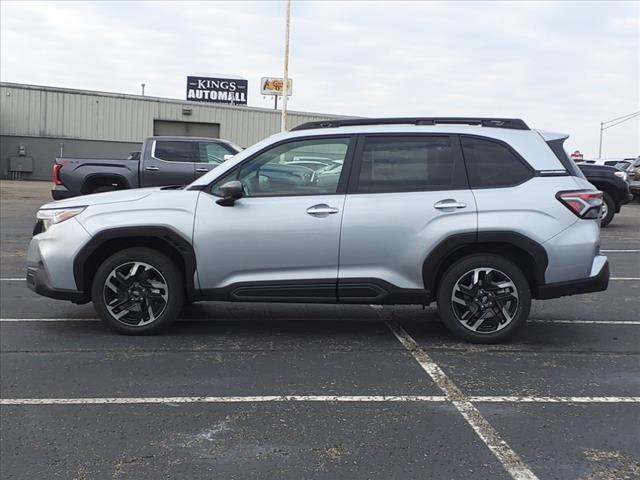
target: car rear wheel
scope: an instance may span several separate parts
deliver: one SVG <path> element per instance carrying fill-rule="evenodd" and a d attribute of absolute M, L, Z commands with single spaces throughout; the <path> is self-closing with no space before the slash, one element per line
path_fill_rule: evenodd
<path fill-rule="evenodd" d="M 615 214 L 615 203 L 612 197 L 607 193 L 603 191 L 603 204 L 601 208 L 600 219 L 601 217 L 601 227 L 606 227 L 612 220 Z"/>
<path fill-rule="evenodd" d="M 463 258 L 451 266 L 442 277 L 437 300 L 439 313 L 448 329 L 457 336 L 474 343 L 497 343 L 511 336 L 525 323 L 530 311 L 531 295 L 528 282 L 518 267 L 508 260 L 500 256 L 487 254 L 479 254 Z"/>
<path fill-rule="evenodd" d="M 182 275 L 175 263 L 165 255 L 155 250 L 147 248 L 129 248 L 116 253 L 105 260 L 99 267 L 93 280 L 92 289 L 92 297 L 95 308 L 101 319 L 122 334 L 143 335 L 158 333 L 170 326 L 180 313 L 184 299 Z"/>

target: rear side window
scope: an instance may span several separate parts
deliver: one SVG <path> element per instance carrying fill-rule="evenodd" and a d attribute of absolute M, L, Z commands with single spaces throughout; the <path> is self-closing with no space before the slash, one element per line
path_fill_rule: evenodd
<path fill-rule="evenodd" d="M 532 170 L 528 167 L 511 151 L 501 143 L 472 137 L 462 137 L 461 140 L 469 181 L 471 188 L 494 188 L 514 186 L 520 184 L 533 176 Z"/>
<path fill-rule="evenodd" d="M 154 154 L 153 156 L 161 160 L 176 162 L 194 162 L 193 153 L 193 146 L 194 142 L 172 141 L 156 141 L 155 144 Z"/>
<path fill-rule="evenodd" d="M 565 139 L 561 137 L 561 139 L 552 140 L 546 142 L 558 159 L 569 173 L 573 176 L 583 178 L 585 178 L 583 173 L 575 163 L 569 156 L 563 146 Z"/>
<path fill-rule="evenodd" d="M 450 136 L 422 137 L 366 137 L 362 154 L 357 192 L 364 193 L 404 192 L 413 191 L 444 190 L 453 189 L 454 180 L 455 158 Z"/>
<path fill-rule="evenodd" d="M 199 162 L 202 163 L 221 164 L 224 160 L 224 155 L 233 155 L 236 153 L 222 144 L 216 143 L 199 143 Z"/>

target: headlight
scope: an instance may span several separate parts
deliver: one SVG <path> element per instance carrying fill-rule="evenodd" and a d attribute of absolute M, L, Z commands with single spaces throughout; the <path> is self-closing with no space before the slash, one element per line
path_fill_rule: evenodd
<path fill-rule="evenodd" d="M 627 173 L 622 171 L 617 171 L 613 174 L 621 178 L 625 181 L 627 181 L 628 177 Z"/>
<path fill-rule="evenodd" d="M 60 223 L 77 215 L 84 211 L 86 207 L 76 207 L 56 209 L 49 209 L 39 210 L 36 215 L 37 219 L 43 222 L 44 230 L 48 229 L 50 225 Z"/>

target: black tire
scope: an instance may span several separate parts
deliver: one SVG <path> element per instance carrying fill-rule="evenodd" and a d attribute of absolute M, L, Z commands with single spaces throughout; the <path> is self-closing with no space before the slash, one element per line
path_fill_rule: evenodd
<path fill-rule="evenodd" d="M 94 306 L 100 318 L 120 333 L 131 335 L 149 335 L 164 331 L 173 323 L 181 312 L 184 300 L 184 285 L 183 276 L 179 268 L 170 258 L 158 251 L 148 248 L 136 247 L 119 251 L 105 260 L 97 270 L 92 282 L 92 297 Z M 136 262 L 141 263 L 134 270 L 141 272 L 127 279 L 122 273 L 130 275 Z M 107 288 L 107 280 L 111 277 L 110 282 L 118 283 L 117 289 Z M 121 321 L 114 315 L 124 313 Z M 124 312 L 128 306 L 132 306 L 129 313 Z M 134 298 L 139 302 L 132 302 Z M 123 307 L 118 306 L 122 302 Z"/>
<path fill-rule="evenodd" d="M 601 219 L 601 228 L 603 228 L 610 224 L 615 214 L 615 203 L 612 197 L 607 193 L 603 191 L 603 201 L 606 206 L 606 214 Z"/>
<path fill-rule="evenodd" d="M 104 185 L 102 186 L 98 186 L 91 190 L 91 194 L 100 193 L 114 191 L 116 191 L 118 188 L 112 185 Z"/>
<path fill-rule="evenodd" d="M 455 335 L 469 342 L 491 344 L 500 342 L 511 336 L 525 324 L 529 314 L 531 302 L 531 295 L 529 283 L 521 271 L 515 264 L 503 257 L 492 254 L 475 254 L 463 258 L 450 266 L 441 278 L 437 298 L 438 312 L 447 328 Z M 473 269 L 491 269 L 494 273 L 485 281 L 486 272 L 479 272 L 480 281 L 475 285 L 482 285 L 469 290 L 467 279 L 473 283 Z M 465 292 L 454 293 L 462 301 L 462 305 L 452 300 L 456 283 L 465 288 Z M 472 329 L 477 323 L 472 320 L 474 313 L 471 312 L 480 312 L 480 321 L 476 328 L 484 331 L 473 331 Z M 469 309 L 470 319 L 466 324 L 473 323 L 469 328 L 462 321 L 466 314 L 461 314 L 465 309 Z M 503 285 L 507 285 L 509 280 L 513 286 L 497 289 L 491 278 Z M 500 306 L 505 307 L 506 314 L 501 314 Z M 517 295 L 517 300 L 511 293 L 514 288 Z M 487 283 L 486 289 L 482 282 Z"/>

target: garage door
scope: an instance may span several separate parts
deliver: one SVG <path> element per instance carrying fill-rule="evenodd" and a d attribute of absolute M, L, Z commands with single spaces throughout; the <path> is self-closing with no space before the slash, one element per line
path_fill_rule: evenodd
<path fill-rule="evenodd" d="M 219 138 L 220 132 L 220 124 L 214 123 L 184 122 L 158 120 L 154 120 L 154 135 L 159 136 L 167 136 L 171 135 L 178 136 L 183 136 L 206 137 Z"/>

